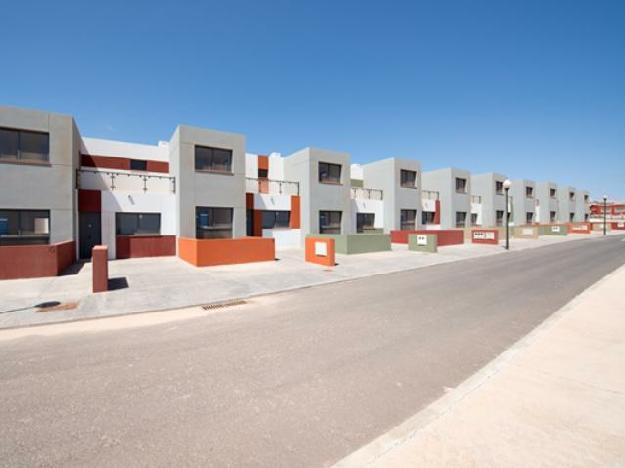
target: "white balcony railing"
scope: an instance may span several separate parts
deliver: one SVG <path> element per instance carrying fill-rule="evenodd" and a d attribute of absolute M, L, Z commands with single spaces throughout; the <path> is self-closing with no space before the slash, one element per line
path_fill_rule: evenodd
<path fill-rule="evenodd" d="M 89 169 L 78 169 L 76 172 L 77 188 L 84 189 L 106 191 L 125 191 L 144 192 L 175 193 L 175 178 L 167 175 L 145 174 L 139 174 L 131 172 Z"/>
<path fill-rule="evenodd" d="M 421 194 L 421 198 L 424 200 L 439 200 L 439 192 L 437 191 L 422 190 Z"/>
<path fill-rule="evenodd" d="M 266 179 L 246 178 L 246 192 L 249 193 L 274 194 L 293 195 L 299 195 L 299 183 L 292 181 L 283 181 Z"/>
<path fill-rule="evenodd" d="M 379 189 L 375 189 L 356 187 L 351 187 L 351 199 L 361 199 L 382 200 L 383 198 L 383 191 Z"/>

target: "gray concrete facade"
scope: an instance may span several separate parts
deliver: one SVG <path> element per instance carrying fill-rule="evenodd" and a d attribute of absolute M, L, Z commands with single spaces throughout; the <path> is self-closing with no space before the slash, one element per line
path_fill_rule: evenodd
<path fill-rule="evenodd" d="M 341 211 L 341 234 L 352 234 L 355 230 L 352 220 L 350 189 L 350 157 L 348 153 L 308 147 L 285 157 L 284 162 L 284 179 L 299 182 L 301 201 L 300 211 L 301 221 L 302 242 L 307 234 L 319 234 L 319 211 Z M 341 165 L 340 183 L 323 183 L 319 181 L 319 162 Z"/>
<path fill-rule="evenodd" d="M 383 189 L 383 203 L 384 231 L 399 230 L 401 226 L 401 210 L 416 210 L 415 229 L 419 228 L 421 224 L 421 164 L 415 160 L 396 158 L 388 158 L 363 165 L 363 175 L 364 187 Z M 401 170 L 407 170 L 416 172 L 415 188 L 401 186 Z"/>
<path fill-rule="evenodd" d="M 558 189 L 557 183 L 546 181 L 536 183 L 536 198 L 537 202 L 536 211 L 536 222 L 542 224 L 558 223 L 559 219 L 559 212 Z"/>
<path fill-rule="evenodd" d="M 583 222 L 589 220 L 590 210 L 590 195 L 588 191 L 584 190 L 578 190 L 576 194 L 576 201 L 575 222 Z"/>
<path fill-rule="evenodd" d="M 497 220 L 497 211 L 502 212 L 505 218 L 505 193 L 503 189 L 503 183 L 506 179 L 505 175 L 497 173 L 486 173 L 475 175 L 471 174 L 471 193 L 472 195 L 481 197 L 481 202 L 482 206 L 481 213 L 481 226 L 486 227 L 494 227 L 498 225 Z M 505 223 L 503 216 L 500 225 Z M 499 184 L 501 189 L 497 190 Z"/>
<path fill-rule="evenodd" d="M 441 229 L 452 229 L 458 227 L 470 227 L 471 211 L 471 204 L 470 200 L 471 190 L 470 186 L 471 182 L 470 172 L 465 170 L 454 168 L 447 168 L 438 170 L 422 172 L 422 190 L 435 191 L 439 192 L 439 196 L 441 211 L 441 216 L 440 225 Z M 463 211 L 466 215 L 465 224 L 461 226 L 456 224 L 456 214 Z M 456 190 L 456 178 L 464 179 L 467 183 L 464 191 Z"/>
<path fill-rule="evenodd" d="M 577 191 L 573 186 L 560 186 L 558 192 L 558 204 L 559 208 L 558 221 L 561 223 L 567 223 L 575 220 L 575 216 L 577 209 Z"/>
<path fill-rule="evenodd" d="M 176 230 L 178 236 L 196 238 L 196 207 L 210 207 L 233 208 L 233 237 L 245 236 L 246 232 L 245 169 L 245 136 L 237 134 L 186 126 L 178 126 L 169 143 L 170 153 L 170 173 L 176 177 Z M 202 146 L 232 150 L 232 173 L 226 173 L 195 171 L 195 146 Z"/>
<path fill-rule="evenodd" d="M 49 242 L 54 243 L 75 240 L 77 232 L 76 221 L 75 169 L 79 164 L 80 136 L 72 116 L 33 110 L 0 106 L 0 128 L 41 132 L 49 134 L 49 161 L 40 163 L 0 161 L 0 208 L 9 209 L 33 209 L 50 211 Z"/>
<path fill-rule="evenodd" d="M 536 190 L 534 181 L 525 179 L 517 179 L 510 182 L 512 182 L 510 193 L 512 197 L 512 214 L 511 219 L 513 224 L 517 226 L 522 225 L 531 224 L 535 222 L 536 202 Z M 526 191 L 531 188 L 531 197 Z M 530 220 L 530 212 L 531 214 L 531 223 Z"/>

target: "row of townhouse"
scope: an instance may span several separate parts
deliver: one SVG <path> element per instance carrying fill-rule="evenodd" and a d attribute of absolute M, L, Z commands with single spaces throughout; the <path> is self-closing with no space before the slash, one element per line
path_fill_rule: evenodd
<path fill-rule="evenodd" d="M 300 246 L 307 234 L 386 232 L 393 230 L 438 229 L 502 226 L 505 208 L 503 184 L 506 175 L 494 173 L 476 175 L 454 168 L 423 172 L 418 160 L 390 158 L 361 165 L 351 163 L 347 153 L 307 147 L 283 158 L 280 154 L 260 155 L 247 153 L 244 135 L 179 125 L 169 140 L 153 146 L 82 137 L 72 116 L 0 106 L 0 246 L 34 247 L 45 245 L 63 245 L 63 255 L 89 258 L 94 245 L 107 245 L 110 258 L 176 255 L 177 238 L 229 238 L 247 236 L 274 237 L 277 247 Z M 513 180 L 510 192 L 512 221 L 515 225 L 588 220 L 588 193 L 549 182 L 537 184 L 528 180 Z M 0 252 L 0 259 L 12 254 L 7 250 Z"/>

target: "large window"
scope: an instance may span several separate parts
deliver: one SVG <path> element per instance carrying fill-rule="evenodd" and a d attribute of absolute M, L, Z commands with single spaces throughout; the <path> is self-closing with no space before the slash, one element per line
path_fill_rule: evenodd
<path fill-rule="evenodd" d="M 416 184 L 417 172 L 415 171 L 400 169 L 400 183 L 401 187 L 408 188 L 416 188 Z"/>
<path fill-rule="evenodd" d="M 341 182 L 341 165 L 323 162 L 319 162 L 318 171 L 319 169 L 319 182 L 323 183 L 340 184 Z"/>
<path fill-rule="evenodd" d="M 400 212 L 400 230 L 416 230 L 416 220 L 417 210 L 411 209 L 401 209 Z"/>
<path fill-rule="evenodd" d="M 526 186 L 525 189 L 526 194 L 526 198 L 533 198 L 533 187 L 529 186 Z"/>
<path fill-rule="evenodd" d="M 200 239 L 221 238 L 232 238 L 233 220 L 233 208 L 196 207 L 196 238 Z"/>
<path fill-rule="evenodd" d="M 435 224 L 435 217 L 436 213 L 434 212 L 422 211 L 422 224 L 424 225 Z"/>
<path fill-rule="evenodd" d="M 319 211 L 319 230 L 320 234 L 341 234 L 341 223 L 342 211 Z"/>
<path fill-rule="evenodd" d="M 161 217 L 161 213 L 116 213 L 116 234 L 119 235 L 129 236 L 152 235 L 160 235 Z"/>
<path fill-rule="evenodd" d="M 495 188 L 496 194 L 501 195 L 503 195 L 504 191 L 503 182 L 501 181 L 496 181 L 495 184 Z"/>
<path fill-rule="evenodd" d="M 50 224 L 50 210 L 20 210 L 0 209 L 0 245 L 42 244 L 49 244 Z"/>
<path fill-rule="evenodd" d="M 526 224 L 529 225 L 533 224 L 534 217 L 534 213 L 532 212 L 526 212 Z"/>
<path fill-rule="evenodd" d="M 198 171 L 206 171 L 224 173 L 232 173 L 232 150 L 199 146 L 195 146 L 195 169 Z"/>
<path fill-rule="evenodd" d="M 357 213 L 357 233 L 363 233 L 370 230 L 374 229 L 375 213 Z"/>
<path fill-rule="evenodd" d="M 456 183 L 456 192 L 459 193 L 467 193 L 467 179 L 463 178 L 457 178 L 455 179 Z"/>
<path fill-rule="evenodd" d="M 262 211 L 262 229 L 272 229 L 289 228 L 290 224 L 290 211 Z"/>
<path fill-rule="evenodd" d="M 0 161 L 49 162 L 49 134 L 47 133 L 0 128 Z"/>
<path fill-rule="evenodd" d="M 504 223 L 504 211 L 502 210 L 496 210 L 496 226 L 502 226 Z"/>
<path fill-rule="evenodd" d="M 467 214 L 468 213 L 460 211 L 456 212 L 456 228 L 464 228 L 466 225 L 466 220 Z"/>

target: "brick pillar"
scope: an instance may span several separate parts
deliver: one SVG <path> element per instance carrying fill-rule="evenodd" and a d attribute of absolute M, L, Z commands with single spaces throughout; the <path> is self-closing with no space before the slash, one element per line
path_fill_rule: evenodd
<path fill-rule="evenodd" d="M 108 247 L 100 245 L 93 247 L 92 252 L 92 291 L 95 293 L 108 291 Z"/>

